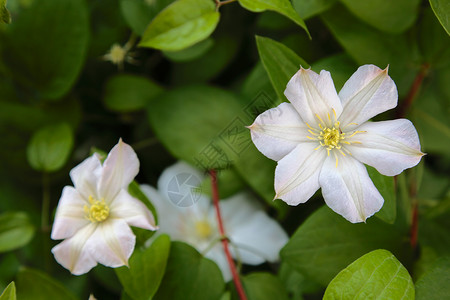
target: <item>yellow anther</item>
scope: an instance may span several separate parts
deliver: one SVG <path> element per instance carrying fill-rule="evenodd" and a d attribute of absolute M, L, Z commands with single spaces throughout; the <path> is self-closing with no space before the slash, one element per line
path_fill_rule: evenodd
<path fill-rule="evenodd" d="M 203 239 L 210 237 L 213 232 L 212 228 L 209 222 L 205 220 L 203 220 L 195 222 L 195 230 L 198 236 Z"/>
<path fill-rule="evenodd" d="M 105 221 L 108 218 L 109 214 L 109 208 L 103 198 L 101 201 L 97 200 L 91 195 L 88 200 L 89 200 L 90 205 L 84 205 L 84 211 L 86 214 L 86 218 L 92 222 L 92 223 L 101 222 Z"/>

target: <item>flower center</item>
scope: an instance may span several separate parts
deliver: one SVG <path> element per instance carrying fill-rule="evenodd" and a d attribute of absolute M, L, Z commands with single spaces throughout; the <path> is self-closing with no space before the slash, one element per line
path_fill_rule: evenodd
<path fill-rule="evenodd" d="M 206 220 L 203 220 L 195 222 L 195 229 L 196 233 L 200 238 L 205 239 L 209 237 L 210 237 L 213 232 L 211 225 Z"/>
<path fill-rule="evenodd" d="M 339 122 L 336 122 L 332 128 L 326 128 L 321 131 L 319 136 L 317 137 L 320 141 L 320 145 L 327 148 L 327 150 L 330 150 L 334 148 L 339 149 L 341 148 L 340 141 L 344 139 L 345 137 L 345 133 L 341 133 L 339 127 Z"/>
<path fill-rule="evenodd" d="M 117 44 L 114 44 L 110 50 L 111 60 L 114 64 L 118 64 L 124 61 L 127 51 L 121 46 Z"/>
<path fill-rule="evenodd" d="M 86 214 L 86 218 L 92 222 L 92 223 L 101 222 L 105 221 L 108 218 L 110 209 L 109 208 L 103 198 L 101 201 L 97 200 L 92 196 L 89 196 L 89 201 L 90 205 L 84 205 L 84 211 Z"/>

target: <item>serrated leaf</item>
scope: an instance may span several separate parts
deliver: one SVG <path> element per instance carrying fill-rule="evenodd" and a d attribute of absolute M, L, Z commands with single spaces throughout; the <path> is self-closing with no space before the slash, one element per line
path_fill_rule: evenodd
<path fill-rule="evenodd" d="M 40 271 L 27 268 L 23 268 L 18 274 L 17 279 L 17 298 L 22 299 L 43 300 L 54 299 L 77 300 L 77 298 L 59 282 L 45 273 Z"/>
<path fill-rule="evenodd" d="M 170 238 L 166 235 L 161 235 L 153 241 L 150 247 L 143 249 L 135 249 L 129 261 L 129 267 L 123 267 L 115 269 L 116 273 L 124 288 L 126 293 L 133 299 L 138 300 L 143 300 L 152 299 L 158 289 L 165 272 L 167 261 L 169 256 L 170 246 Z"/>
<path fill-rule="evenodd" d="M 406 269 L 396 258 L 393 254 L 386 250 L 375 250 L 359 258 L 338 274 L 330 283 L 325 292 L 323 300 L 338 299 L 358 299 L 362 300 L 367 299 L 414 299 L 414 286 L 411 277 Z"/>
<path fill-rule="evenodd" d="M 27 157 L 28 161 L 33 168 L 39 171 L 51 172 L 60 169 L 66 162 L 73 147 L 73 141 L 74 139 L 72 130 L 69 125 L 65 123 L 47 126 L 35 132 L 28 145 L 27 150 Z"/>
<path fill-rule="evenodd" d="M 242 282 L 246 293 L 249 299 L 254 299 L 263 300 L 265 299 L 270 300 L 275 299 L 280 300 L 289 299 L 286 291 L 284 287 L 277 277 L 269 273 L 258 272 L 260 273 L 252 273 L 242 278 Z"/>
<path fill-rule="evenodd" d="M 7 8 L 6 7 L 6 0 L 0 0 L 0 23 L 5 23 L 7 24 L 11 23 L 11 16 Z"/>
<path fill-rule="evenodd" d="M 417 16 L 420 0 L 398 0 L 394 1 L 376 0 L 366 0 L 362 1 L 358 0 L 340 0 L 354 15 L 364 22 L 380 30 L 392 33 L 401 33 L 411 26 L 414 22 Z"/>
<path fill-rule="evenodd" d="M 128 112 L 138 110 L 146 107 L 153 98 L 161 94 L 165 90 L 149 79 L 141 76 L 126 74 L 120 74 L 109 79 L 105 86 L 104 97 L 103 99 L 106 106 L 110 109 L 120 112 Z"/>
<path fill-rule="evenodd" d="M 238 0 L 241 6 L 253 12 L 262 12 L 268 10 L 274 11 L 283 15 L 287 17 L 304 29 L 309 36 L 309 32 L 303 20 L 297 13 L 293 7 L 289 0 Z"/>
<path fill-rule="evenodd" d="M 379 173 L 374 167 L 366 166 L 369 175 L 371 179 L 375 186 L 383 197 L 384 203 L 381 209 L 374 215 L 382 220 L 390 224 L 394 224 L 396 217 L 396 195 L 394 177 L 385 176 Z"/>
<path fill-rule="evenodd" d="M 279 99 L 281 102 L 285 101 L 284 91 L 288 82 L 295 73 L 299 70 L 300 66 L 306 68 L 309 66 L 305 61 L 295 54 L 292 50 L 280 43 L 268 38 L 256 36 L 256 41 L 260 57 L 265 69 L 269 76 L 271 82 Z"/>
<path fill-rule="evenodd" d="M 431 6 L 436 16 L 448 35 L 450 35 L 450 2 L 446 0 L 429 0 Z"/>
<path fill-rule="evenodd" d="M 69 91 L 81 71 L 87 50 L 89 37 L 89 28 L 88 11 L 84 1 L 74 0 L 48 0 L 44 1 L 32 1 L 31 5 L 20 12 L 20 17 L 7 28 L 1 37 L 3 60 L 16 81 L 29 93 L 35 96 L 38 100 L 45 99 L 57 100 Z"/>
<path fill-rule="evenodd" d="M 5 288 L 3 292 L 0 296 L 0 300 L 16 300 L 16 290 L 14 281 L 13 281 Z"/>
<path fill-rule="evenodd" d="M 207 38 L 215 29 L 219 21 L 220 15 L 216 10 L 214 2 L 209 0 L 178 0 L 167 7 L 156 16 L 145 31 L 141 40 L 138 46 L 147 47 L 170 51 L 178 51 L 193 45 Z"/>
<path fill-rule="evenodd" d="M 382 248 L 391 250 L 395 253 L 406 246 L 403 235 L 407 234 L 398 230 L 394 225 L 389 225 L 375 218 L 370 218 L 367 223 L 353 224 L 349 222 L 325 206 L 312 214 L 297 230 L 283 249 L 280 254 L 284 262 L 288 263 L 292 267 L 310 278 L 326 286 L 333 277 L 350 263 L 362 255 L 372 250 Z"/>
<path fill-rule="evenodd" d="M 177 242 L 172 242 L 169 258 L 166 268 L 166 272 L 162 282 L 154 299 L 167 299 L 176 300 L 193 299 L 200 300 L 219 299 L 223 293 L 225 285 L 223 279 L 221 271 L 214 262 L 201 256 L 195 249 L 185 243 Z"/>
<path fill-rule="evenodd" d="M 450 287 L 448 283 L 450 282 L 450 256 L 446 256 L 436 260 L 431 268 L 426 273 L 422 275 L 416 283 L 416 300 L 437 300 L 448 299 L 450 294 Z"/>
<path fill-rule="evenodd" d="M 34 228 L 27 214 L 23 212 L 7 212 L 0 215 L 0 253 L 13 250 L 22 247 L 28 243 L 33 238 L 34 234 Z"/>

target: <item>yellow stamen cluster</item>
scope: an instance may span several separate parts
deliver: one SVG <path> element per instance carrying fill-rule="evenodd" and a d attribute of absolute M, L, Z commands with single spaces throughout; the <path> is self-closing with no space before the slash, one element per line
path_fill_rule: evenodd
<path fill-rule="evenodd" d="M 90 205 L 84 205 L 84 211 L 86 214 L 86 218 L 92 222 L 92 223 L 101 222 L 105 221 L 108 217 L 109 215 L 109 208 L 103 199 L 100 201 L 95 199 L 93 196 L 89 196 L 89 201 Z"/>
<path fill-rule="evenodd" d="M 208 221 L 206 220 L 202 220 L 195 222 L 195 230 L 198 236 L 203 239 L 210 237 L 213 232 L 212 228 Z"/>

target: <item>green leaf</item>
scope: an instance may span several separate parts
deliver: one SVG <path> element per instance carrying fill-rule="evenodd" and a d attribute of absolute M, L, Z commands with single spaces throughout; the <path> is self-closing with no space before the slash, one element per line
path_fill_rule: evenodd
<path fill-rule="evenodd" d="M 431 6 L 436 16 L 443 27 L 447 33 L 448 34 L 450 35 L 450 4 L 448 1 L 444 0 L 429 0 Z"/>
<path fill-rule="evenodd" d="M 219 299 L 223 293 L 225 285 L 223 280 L 222 273 L 215 263 L 208 259 L 204 258 L 193 248 L 185 243 L 177 242 L 172 242 L 169 258 L 166 268 L 166 272 L 162 282 L 154 299 L 169 299 L 176 300 L 193 299 L 200 300 Z"/>
<path fill-rule="evenodd" d="M 150 247 L 142 250 L 136 248 L 129 261 L 129 267 L 123 267 L 115 269 L 116 273 L 126 292 L 132 298 L 136 300 L 143 300 L 152 299 L 158 289 L 165 272 L 167 262 L 170 250 L 170 238 L 166 235 L 162 235 L 154 240 Z"/>
<path fill-rule="evenodd" d="M 375 218 L 368 219 L 367 223 L 353 224 L 349 222 L 339 215 L 324 206 L 312 214 L 297 230 L 286 245 L 281 251 L 281 256 L 283 260 L 295 269 L 314 280 L 326 286 L 333 277 L 350 263 L 362 255 L 372 250 L 380 248 L 385 248 L 395 252 L 401 250 L 403 246 L 407 246 L 404 240 L 403 233 L 398 230 L 394 225 L 389 225 Z"/>
<path fill-rule="evenodd" d="M 13 250 L 24 246 L 30 242 L 34 235 L 34 228 L 27 214 L 23 212 L 7 212 L 0 215 L 0 253 Z"/>
<path fill-rule="evenodd" d="M 188 48 L 178 51 L 165 51 L 163 52 L 166 57 L 175 62 L 181 62 L 190 61 L 200 57 L 201 56 L 206 53 L 212 48 L 214 44 L 214 40 L 210 38 L 208 38 Z"/>
<path fill-rule="evenodd" d="M 357 69 L 358 67 L 350 57 L 346 53 L 342 53 L 327 57 L 315 62 L 312 66 L 312 70 L 318 73 L 322 70 L 326 70 L 329 71 L 333 79 L 333 82 L 337 91 L 339 91 L 350 77 Z"/>
<path fill-rule="evenodd" d="M 0 25 L 1 23 L 5 23 L 7 24 L 11 23 L 11 16 L 7 8 L 6 7 L 6 1 L 8 0 L 0 0 Z"/>
<path fill-rule="evenodd" d="M 374 167 L 366 166 L 370 177 L 376 187 L 384 199 L 384 203 L 382 209 L 375 215 L 380 219 L 390 224 L 394 224 L 396 217 L 396 195 L 394 177 L 385 176 L 379 173 Z"/>
<path fill-rule="evenodd" d="M 431 269 L 422 276 L 419 279 L 416 283 L 416 300 L 437 300 L 448 299 L 450 294 L 450 287 L 448 283 L 450 282 L 450 256 L 446 256 L 438 259 L 435 261 Z"/>
<path fill-rule="evenodd" d="M 414 299 L 414 286 L 411 277 L 406 269 L 396 258 L 393 254 L 386 250 L 379 249 L 371 252 L 363 256 L 355 261 L 337 275 L 330 283 L 325 292 L 323 300 L 334 299 Z"/>
<path fill-rule="evenodd" d="M 358 0 L 340 0 L 354 15 L 364 22 L 380 30 L 392 33 L 400 33 L 406 30 L 413 24 L 417 17 L 418 7 L 420 0 L 398 0 L 394 1 L 376 0 L 366 0 L 362 1 Z"/>
<path fill-rule="evenodd" d="M 60 169 L 66 162 L 73 147 L 73 139 L 74 139 L 72 130 L 69 125 L 65 123 L 47 126 L 35 132 L 28 145 L 27 150 L 27 157 L 28 161 L 33 168 L 39 171 L 51 172 Z"/>
<path fill-rule="evenodd" d="M 84 1 L 74 0 L 47 0 L 45 1 L 33 1 L 30 7 L 21 11 L 17 20 L 7 27 L 4 33 L 0 38 L 3 48 L 3 60 L 16 81 L 39 99 L 59 99 L 70 90 L 81 71 L 87 50 L 89 37 L 89 28 L 88 11 Z"/>
<path fill-rule="evenodd" d="M 146 107 L 152 99 L 158 96 L 163 92 L 163 88 L 147 78 L 141 76 L 125 74 L 119 74 L 109 79 L 105 86 L 104 95 L 104 102 L 107 107 L 112 110 L 122 112 L 128 112 L 138 110 Z"/>
<path fill-rule="evenodd" d="M 243 151 L 249 143 L 241 144 L 241 133 L 246 132 L 245 124 L 239 116 L 241 110 L 239 102 L 235 95 L 217 88 L 198 85 L 178 88 L 165 93 L 154 102 L 147 112 L 153 129 L 160 140 L 176 158 L 187 161 L 201 169 L 220 168 L 229 167 L 238 152 Z"/>
<path fill-rule="evenodd" d="M 325 11 L 331 7 L 337 0 L 293 0 L 293 6 L 298 13 L 302 18 L 307 19 L 319 14 Z"/>
<path fill-rule="evenodd" d="M 16 300 L 16 289 L 14 281 L 13 281 L 5 288 L 3 292 L 0 296 L 0 300 Z"/>
<path fill-rule="evenodd" d="M 256 36 L 256 42 L 261 60 L 280 101 L 285 101 L 284 91 L 288 82 L 295 73 L 299 70 L 300 66 L 307 68 L 309 65 L 302 59 L 295 54 L 292 50 L 280 43 L 268 38 Z"/>
<path fill-rule="evenodd" d="M 289 299 L 286 291 L 284 287 L 277 277 L 269 273 L 257 272 L 259 273 L 252 273 L 243 277 L 242 281 L 246 294 L 249 299 L 254 299 L 263 300 L 265 299 L 270 300 L 275 299 L 280 300 Z"/>
<path fill-rule="evenodd" d="M 219 21 L 220 15 L 216 10 L 214 2 L 209 0 L 178 0 L 170 5 L 154 18 L 144 33 L 138 46 L 147 47 L 170 51 L 178 51 L 193 45 L 207 38 L 215 29 Z"/>
<path fill-rule="evenodd" d="M 125 20 L 130 27 L 133 31 L 135 33 L 140 36 L 144 33 L 151 20 L 162 10 L 167 6 L 173 2 L 173 0 L 159 0 L 155 1 L 141 0 L 120 0 L 120 7 Z"/>
<path fill-rule="evenodd" d="M 303 294 L 307 294 L 316 293 L 322 290 L 322 286 L 303 275 L 295 270 L 287 264 L 283 262 L 280 267 L 278 274 L 279 280 L 284 284 L 285 288 L 291 296 L 291 299 L 296 300 L 303 300 Z"/>
<path fill-rule="evenodd" d="M 46 300 L 51 299 L 55 299 L 76 300 L 77 298 L 59 282 L 51 277 L 45 273 L 40 271 L 27 268 L 23 268 L 18 274 L 17 279 L 17 298 L 20 299 Z"/>
<path fill-rule="evenodd" d="M 302 18 L 297 13 L 292 6 L 289 0 L 238 0 L 241 6 L 250 11 L 255 12 L 262 12 L 268 10 L 274 11 L 283 15 L 290 19 L 304 29 L 309 36 L 309 32 Z"/>

